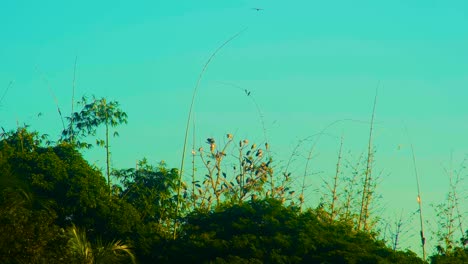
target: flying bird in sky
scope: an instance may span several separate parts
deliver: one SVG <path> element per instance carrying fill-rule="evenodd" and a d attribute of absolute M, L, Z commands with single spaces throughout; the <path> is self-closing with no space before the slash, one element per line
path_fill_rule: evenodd
<path fill-rule="evenodd" d="M 258 11 L 262 11 L 265 9 L 261 8 L 251 8 L 254 10 Z"/>

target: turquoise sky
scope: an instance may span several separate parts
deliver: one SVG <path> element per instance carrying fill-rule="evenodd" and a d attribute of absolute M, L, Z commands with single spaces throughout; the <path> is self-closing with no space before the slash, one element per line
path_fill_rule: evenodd
<path fill-rule="evenodd" d="M 76 2 L 3 0 L 0 10 L 1 35 L 0 40 L 0 125 L 8 129 L 15 129 L 17 120 L 57 139 L 62 127 L 56 108 L 55 97 L 64 115 L 70 114 L 74 60 L 78 58 L 76 77 L 76 96 L 93 95 L 119 101 L 129 116 L 129 125 L 120 128 L 120 137 L 112 142 L 112 160 L 115 168 L 134 167 L 135 160 L 146 157 L 155 163 L 164 159 L 171 167 L 179 167 L 186 119 L 191 97 L 198 76 L 209 55 L 228 38 L 243 29 L 248 29 L 219 52 L 206 71 L 196 98 L 195 109 L 197 147 L 203 145 L 207 137 L 224 138 L 225 133 L 234 133 L 236 138 L 264 143 L 264 127 L 276 161 L 284 163 L 299 140 L 317 133 L 335 121 L 345 119 L 369 122 L 376 88 L 379 84 L 375 129 L 376 171 L 383 173 L 379 190 L 388 215 L 400 214 L 402 209 L 407 215 L 417 210 L 415 182 L 409 140 L 404 127 L 407 126 L 415 150 L 425 210 L 430 215 L 432 203 L 440 203 L 448 190 L 448 174 L 443 169 L 459 169 L 468 149 L 468 48 L 468 3 L 464 1 L 273 1 L 80 1 Z M 366 122 L 344 121 L 331 126 L 318 142 L 308 181 L 311 187 L 309 197 L 314 205 L 320 194 L 312 191 L 334 172 L 340 136 L 344 135 L 344 149 L 352 152 L 351 160 L 366 149 L 369 126 Z M 103 151 L 98 149 L 85 153 L 90 161 L 102 166 Z M 303 174 L 304 157 L 297 156 L 296 164 L 299 175 Z M 306 155 L 311 145 L 310 140 L 301 146 L 301 155 Z M 460 192 L 466 196 L 467 183 L 460 184 Z M 465 198 L 462 202 L 466 219 L 468 208 Z M 252 91 L 248 98 L 243 89 Z M 436 229 L 435 221 L 428 228 Z M 257 12 L 253 7 L 265 9 Z"/>

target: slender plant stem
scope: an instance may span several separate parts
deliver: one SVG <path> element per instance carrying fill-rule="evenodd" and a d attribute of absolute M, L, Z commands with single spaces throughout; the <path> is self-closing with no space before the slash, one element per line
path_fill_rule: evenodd
<path fill-rule="evenodd" d="M 426 260 L 426 256 L 425 243 L 426 239 L 424 235 L 424 225 L 422 207 L 422 199 L 420 189 L 420 184 L 419 177 L 417 169 L 414 148 L 411 140 L 410 139 L 410 144 L 413 164 L 415 176 L 417 187 L 417 192 L 418 194 L 417 199 L 419 207 L 420 225 L 421 229 L 420 232 L 421 244 L 423 255 L 423 260 Z M 409 135 L 408 130 L 405 126 L 408 139 Z"/>
<path fill-rule="evenodd" d="M 371 179 L 372 159 L 373 154 L 372 151 L 372 142 L 373 128 L 377 98 L 378 86 L 380 85 L 377 85 L 374 101 L 372 113 L 369 133 L 368 150 L 367 162 L 365 176 L 365 180 L 362 193 L 362 198 L 361 205 L 360 214 L 358 222 L 358 230 L 360 230 L 363 225 L 366 231 L 367 225 L 369 201 L 371 197 L 370 192 L 370 185 L 372 178 Z"/>
<path fill-rule="evenodd" d="M 452 186 L 454 199 L 454 204 L 456 209 L 458 221 L 459 228 L 462 236 L 464 236 L 464 230 L 463 226 L 462 219 L 463 218 L 459 207 L 459 200 L 458 193 L 456 189 L 456 188 L 461 182 L 460 176 L 461 172 L 461 170 L 459 170 L 456 176 L 456 178 L 455 182 Z M 459 167 L 464 169 L 464 165 L 466 161 L 466 156 L 465 158 L 461 163 Z M 463 247 L 466 248 L 466 244 L 463 244 Z"/>
<path fill-rule="evenodd" d="M 193 208 L 196 208 L 195 189 L 196 187 L 195 178 L 195 144 L 196 136 L 195 117 L 193 121 L 193 126 L 192 151 L 192 196 Z"/>
<path fill-rule="evenodd" d="M 393 246 L 393 250 L 395 253 L 398 247 L 398 246 L 400 235 L 402 231 L 403 219 L 403 212 L 402 210 L 400 217 L 396 223 L 395 237 L 394 240 Z"/>
<path fill-rule="evenodd" d="M 263 131 L 264 139 L 265 143 L 268 143 L 269 141 L 268 139 L 266 126 L 265 124 L 263 112 L 262 112 L 260 107 L 250 90 L 245 89 L 236 84 L 224 82 L 218 82 L 218 83 L 236 88 L 244 93 L 245 93 L 246 96 L 250 98 L 256 108 L 262 127 Z M 266 152 L 270 158 L 270 148 L 266 148 Z"/>
<path fill-rule="evenodd" d="M 175 217 L 175 224 L 173 234 L 173 238 L 176 239 L 177 229 L 177 219 L 179 215 L 180 205 L 180 192 L 184 167 L 185 155 L 186 149 L 189 130 L 190 122 L 193 108 L 196 96 L 196 93 L 199 87 L 202 78 L 208 66 L 217 53 L 225 46 L 240 35 L 240 34 L 247 29 L 243 29 L 229 38 L 213 52 L 206 62 L 203 68 L 198 77 L 193 93 L 189 110 L 186 126 L 182 155 L 181 161 L 181 165 L 179 173 L 178 185 L 177 192 L 177 199 Z"/>
<path fill-rule="evenodd" d="M 453 152 L 451 152 L 450 159 L 450 163 L 449 178 L 450 188 L 448 196 L 448 200 L 447 211 L 448 212 L 447 219 L 447 233 L 445 241 L 446 243 L 446 249 L 452 248 L 453 240 L 453 229 L 454 223 L 455 195 L 455 190 L 453 182 Z"/>
<path fill-rule="evenodd" d="M 105 145 L 106 151 L 106 171 L 109 189 L 109 194 L 113 193 L 112 192 L 112 190 L 110 178 L 110 164 L 109 145 L 109 130 L 108 125 L 109 127 L 108 121 L 108 117 L 107 108 L 105 112 L 106 116 L 106 121 L 105 125 L 106 129 L 106 141 Z"/>
<path fill-rule="evenodd" d="M 75 90 L 76 72 L 77 61 L 77 57 L 76 55 L 75 59 L 73 77 L 72 89 L 71 108 L 70 127 L 71 130 L 70 133 L 71 144 L 74 145 L 74 131 L 73 127 L 74 117 L 74 104 Z"/>
<path fill-rule="evenodd" d="M 454 197 L 455 205 L 457 213 L 458 222 L 460 231 L 462 235 L 463 237 L 464 235 L 464 231 L 462 219 L 462 215 L 460 210 L 458 200 L 458 196 L 454 189 Z M 466 248 L 466 244 L 464 242 L 463 247 Z"/>
<path fill-rule="evenodd" d="M 307 160 L 306 162 L 304 171 L 302 184 L 300 198 L 300 211 L 302 211 L 302 209 L 304 201 L 304 193 L 306 188 L 305 186 L 306 182 L 306 178 L 309 167 L 310 161 L 312 160 L 312 156 L 313 152 L 321 137 L 325 132 L 327 130 L 331 127 L 340 122 L 347 121 L 361 122 L 361 121 L 349 119 L 339 119 L 341 120 L 336 120 L 325 127 L 318 133 L 316 134 L 317 138 L 312 145 L 308 153 Z M 288 165 L 289 167 L 289 163 L 288 161 Z"/>
<path fill-rule="evenodd" d="M 0 99 L 0 103 L 2 102 L 6 95 L 8 91 L 11 87 L 13 85 L 14 81 L 12 80 L 7 87 L 2 96 Z"/>
<path fill-rule="evenodd" d="M 343 135 L 341 138 L 339 151 L 337 163 L 336 168 L 336 174 L 335 174 L 333 187 L 332 194 L 332 199 L 330 207 L 330 212 L 331 216 L 330 221 L 333 222 L 336 214 L 335 208 L 336 202 L 338 199 L 337 192 L 338 184 L 338 180 L 340 172 L 340 168 L 342 156 L 343 140 Z"/>
<path fill-rule="evenodd" d="M 46 84 L 48 88 L 50 93 L 53 98 L 57 108 L 57 110 L 61 119 L 62 124 L 63 128 L 64 131 L 65 129 L 65 125 L 62 113 L 61 112 L 57 98 L 50 85 L 50 84 L 43 74 L 39 71 L 38 67 L 36 67 L 36 71 L 39 73 L 43 80 Z"/>
<path fill-rule="evenodd" d="M 245 192 L 244 193 L 245 174 L 245 169 L 242 162 L 243 158 L 243 150 L 245 147 L 245 145 L 243 141 L 240 141 L 238 160 L 239 160 L 239 175 L 236 177 L 239 177 L 239 203 L 241 203 L 243 198 L 244 198 Z"/>
<path fill-rule="evenodd" d="M 458 227 L 460 230 L 462 236 L 464 236 L 464 231 L 462 221 L 463 216 L 462 215 L 459 206 L 459 198 L 457 188 L 461 183 L 460 175 L 462 170 L 459 170 L 455 175 L 453 167 L 453 151 L 450 157 L 450 166 L 449 170 L 445 169 L 446 172 L 449 178 L 449 191 L 447 199 L 448 204 L 446 210 L 447 221 L 446 225 L 447 229 L 445 241 L 446 245 L 446 249 L 452 248 L 453 240 L 453 236 L 455 232 L 456 219 L 458 221 Z M 466 161 L 466 157 L 462 162 L 459 167 L 464 169 L 464 164 Z M 463 248 L 467 247 L 464 243 Z"/>

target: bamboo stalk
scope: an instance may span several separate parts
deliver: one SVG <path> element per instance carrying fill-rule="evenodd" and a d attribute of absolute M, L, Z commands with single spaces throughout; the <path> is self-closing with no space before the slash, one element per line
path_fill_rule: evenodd
<path fill-rule="evenodd" d="M 424 225 L 422 207 L 422 200 L 420 188 L 420 184 L 419 177 L 416 164 L 416 160 L 415 156 L 414 147 L 410 138 L 410 144 L 414 169 L 415 178 L 416 180 L 417 190 L 417 194 L 418 194 L 417 198 L 419 209 L 419 217 L 421 230 L 420 231 L 421 244 L 423 256 L 423 260 L 426 260 L 426 256 L 425 243 L 426 239 L 424 235 Z M 409 138 L 409 136 L 408 129 L 405 127 L 408 138 Z"/>
<path fill-rule="evenodd" d="M 179 215 L 180 205 L 180 192 L 181 186 L 184 167 L 186 147 L 187 145 L 188 133 L 193 109 L 197 91 L 199 87 L 202 78 L 208 66 L 217 53 L 225 46 L 237 37 L 247 29 L 243 29 L 237 33 L 232 36 L 223 43 L 213 52 L 204 65 L 198 77 L 197 82 L 194 89 L 188 114 L 184 139 L 183 149 L 182 153 L 181 164 L 179 174 L 177 193 L 177 197 L 175 219 L 175 224 L 173 234 L 173 238 L 176 239 L 177 227 L 177 219 Z"/>

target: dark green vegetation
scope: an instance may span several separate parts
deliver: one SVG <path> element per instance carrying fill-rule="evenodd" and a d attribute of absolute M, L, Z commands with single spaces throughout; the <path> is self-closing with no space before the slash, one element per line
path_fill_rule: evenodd
<path fill-rule="evenodd" d="M 81 146 L 92 146 L 84 141 L 90 135 L 95 135 L 97 126 L 105 125 L 105 141 L 97 140 L 97 146 L 104 146 L 108 158 L 109 128 L 126 122 L 126 116 L 113 101 L 96 100 L 91 103 L 85 103 L 82 111 L 75 114 L 61 140 L 55 143 L 48 142 L 46 137 L 22 127 L 1 134 L 0 147 L 0 263 L 265 263 L 425 263 L 412 251 L 400 251 L 388 246 L 386 241 L 380 240 L 371 217 L 359 214 L 361 207 L 358 177 L 366 175 L 357 165 L 350 178 L 342 178 L 338 161 L 336 178 L 329 184 L 330 193 L 317 208 L 305 209 L 303 191 L 295 192 L 290 184 L 291 174 L 287 168 L 278 174 L 273 168 L 267 145 L 261 147 L 244 140 L 235 145 L 233 135 L 228 135 L 224 147 L 217 146 L 214 139 L 207 139 L 208 150 L 193 151 L 193 160 L 199 159 L 204 172 L 192 170 L 191 182 L 178 185 L 178 169 L 167 168 L 164 163 L 154 166 L 143 160 L 134 168 L 117 170 L 108 166 L 105 174 L 89 165 L 79 151 Z M 430 258 L 431 263 L 468 263 L 468 250 L 462 247 L 468 242 L 465 237 L 460 243 L 453 243 L 451 247 L 440 247 L 439 253 Z M 223 165 L 231 146 L 238 154 L 232 167 Z M 347 187 L 339 188 L 338 181 L 347 181 Z M 181 206 L 177 211 L 179 185 Z M 371 184 L 365 184 L 367 190 L 374 190 Z M 174 228 L 178 228 L 177 237 L 173 239 Z M 359 227 L 364 216 L 366 225 Z"/>

